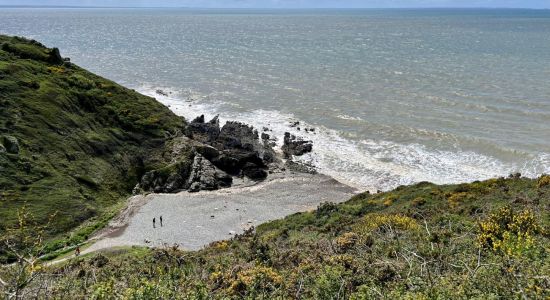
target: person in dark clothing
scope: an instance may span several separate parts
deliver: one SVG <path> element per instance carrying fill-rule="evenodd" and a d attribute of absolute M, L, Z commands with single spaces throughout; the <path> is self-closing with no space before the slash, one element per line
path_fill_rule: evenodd
<path fill-rule="evenodd" d="M 153 218 L 153 228 L 156 228 L 155 224 L 156 222 L 156 218 Z"/>
<path fill-rule="evenodd" d="M 79 256 L 80 254 L 80 248 L 78 245 L 75 250 L 75 256 Z"/>
<path fill-rule="evenodd" d="M 163 219 L 161 214 L 160 219 L 160 224 L 162 228 L 163 225 Z"/>

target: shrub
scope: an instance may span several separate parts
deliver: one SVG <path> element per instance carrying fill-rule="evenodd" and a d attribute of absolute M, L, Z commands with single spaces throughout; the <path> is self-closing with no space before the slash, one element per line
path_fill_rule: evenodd
<path fill-rule="evenodd" d="M 458 193 L 453 193 L 448 197 L 448 201 L 452 208 L 456 207 L 461 203 L 468 199 L 471 196 L 466 192 L 456 192 Z"/>
<path fill-rule="evenodd" d="M 393 203 L 397 198 L 395 195 L 390 195 L 392 196 L 389 196 L 384 200 L 383 205 L 387 207 L 391 206 Z"/>
<path fill-rule="evenodd" d="M 357 242 L 359 238 L 359 237 L 356 233 L 352 232 L 348 232 L 343 234 L 336 239 L 336 243 L 340 250 L 345 251 L 353 247 Z"/>
<path fill-rule="evenodd" d="M 316 214 L 317 217 L 326 216 L 338 211 L 338 207 L 335 203 L 329 202 L 323 202 L 325 203 L 321 203 L 317 209 Z"/>
<path fill-rule="evenodd" d="M 368 214 L 357 224 L 354 227 L 355 231 L 360 233 L 360 235 L 364 235 L 376 230 L 380 230 L 384 231 L 389 230 L 415 230 L 419 228 L 419 226 L 415 220 L 409 217 L 399 214 Z"/>
<path fill-rule="evenodd" d="M 542 228 L 538 225 L 534 214 L 529 210 L 525 210 L 516 214 L 511 207 L 507 206 L 490 215 L 486 220 L 479 223 L 478 243 L 483 248 L 511 256 L 519 256 L 533 247 L 535 242 L 534 235 L 542 232 Z"/>
<path fill-rule="evenodd" d="M 425 204 L 426 202 L 426 200 L 425 199 L 421 197 L 419 197 L 415 198 L 412 202 L 412 206 L 417 207 L 419 207 Z"/>
<path fill-rule="evenodd" d="M 315 285 L 314 289 L 315 299 L 343 299 L 344 288 L 343 290 L 344 282 L 343 271 L 341 267 L 325 267 L 324 269 L 315 281 Z"/>
<path fill-rule="evenodd" d="M 70 76 L 66 79 L 71 86 L 87 90 L 92 88 L 95 87 L 95 82 L 79 74 L 75 74 Z"/>
<path fill-rule="evenodd" d="M 229 284 L 229 292 L 233 294 L 240 294 L 253 293 L 259 290 L 270 293 L 280 287 L 283 281 L 283 277 L 273 269 L 269 267 L 261 266 L 257 266 L 255 267 L 238 272 L 235 279 Z"/>
<path fill-rule="evenodd" d="M 542 175 L 537 181 L 537 188 L 541 188 L 550 185 L 550 175 Z"/>

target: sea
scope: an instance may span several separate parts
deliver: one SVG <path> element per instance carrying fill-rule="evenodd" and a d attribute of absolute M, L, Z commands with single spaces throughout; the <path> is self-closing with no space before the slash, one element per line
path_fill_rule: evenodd
<path fill-rule="evenodd" d="M 550 10 L 490 9 L 397 9 L 345 10 L 159 9 L 0 8 L 0 34 L 24 36 L 38 40 L 48 46 L 60 48 L 63 56 L 91 71 L 155 98 L 189 120 L 203 113 L 208 119 L 220 114 L 221 120 L 236 120 L 251 124 L 261 132 L 266 129 L 280 146 L 285 131 L 314 142 L 313 152 L 295 159 L 314 165 L 320 172 L 361 190 L 386 190 L 402 185 L 425 181 L 441 184 L 475 181 L 519 172 L 531 178 L 550 172 Z M 157 94 L 160 88 L 166 95 Z"/>

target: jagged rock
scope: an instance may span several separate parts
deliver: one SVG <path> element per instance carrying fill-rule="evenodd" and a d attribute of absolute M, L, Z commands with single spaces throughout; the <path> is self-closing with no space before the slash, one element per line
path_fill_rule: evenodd
<path fill-rule="evenodd" d="M 156 94 L 163 96 L 168 96 L 168 94 L 162 90 L 160 89 L 158 89 L 154 92 L 156 92 Z"/>
<path fill-rule="evenodd" d="M 170 165 L 161 169 L 151 171 L 146 173 L 142 178 L 139 187 L 145 191 L 152 191 L 158 193 L 168 193 L 177 192 L 188 188 L 187 179 L 189 177 L 191 166 L 191 162 L 186 159 Z"/>
<path fill-rule="evenodd" d="M 285 166 L 287 169 L 295 172 L 313 174 L 317 174 L 317 171 L 314 166 L 305 163 L 299 162 L 295 162 L 291 160 L 287 160 L 285 164 Z"/>
<path fill-rule="evenodd" d="M 262 139 L 260 140 L 258 131 L 248 125 L 238 122 L 228 122 L 220 129 L 218 116 L 206 124 L 203 114 L 192 121 L 189 126 L 189 131 L 192 138 L 207 145 L 195 146 L 195 151 L 210 161 L 218 168 L 229 174 L 237 176 L 243 175 L 255 180 L 261 179 L 265 178 L 267 165 L 276 161 L 276 155 L 269 135 L 265 133 L 262 134 Z M 248 163 L 255 165 L 253 169 L 250 164 L 245 172 L 244 168 Z"/>
<path fill-rule="evenodd" d="M 213 142 L 217 139 L 220 134 L 220 129 L 218 116 L 214 117 L 210 122 L 205 123 L 204 114 L 195 119 L 189 124 L 188 129 L 190 137 L 200 142 L 209 144 Z"/>
<path fill-rule="evenodd" d="M 268 174 L 267 173 L 264 168 L 252 163 L 247 163 L 243 168 L 243 175 L 253 180 L 262 180 L 266 178 Z"/>
<path fill-rule="evenodd" d="M 222 149 L 229 149 L 238 148 L 253 151 L 260 147 L 258 132 L 253 129 L 252 127 L 242 123 L 230 121 L 225 124 L 221 129 L 218 139 L 216 140 L 216 144 Z"/>
<path fill-rule="evenodd" d="M 18 139 L 12 136 L 4 136 L 3 141 L 3 145 L 8 153 L 14 154 L 18 154 L 20 149 L 19 148 L 19 144 Z"/>
<path fill-rule="evenodd" d="M 222 170 L 230 174 L 237 175 L 240 171 L 240 164 L 238 159 L 229 155 L 225 154 L 222 154 L 216 158 L 211 162 L 215 163 L 213 164 Z"/>
<path fill-rule="evenodd" d="M 49 62 L 55 64 L 62 64 L 64 61 L 62 57 L 58 48 L 52 48 L 50 53 L 49 54 Z"/>
<path fill-rule="evenodd" d="M 285 131 L 284 142 L 282 148 L 285 158 L 290 158 L 294 155 L 295 156 L 300 156 L 304 154 L 312 151 L 312 146 L 313 146 L 311 141 L 305 141 L 296 137 Z"/>
<path fill-rule="evenodd" d="M 203 156 L 207 159 L 211 161 L 216 158 L 220 156 L 220 151 L 212 146 L 201 144 L 202 145 L 198 145 L 194 148 L 196 152 Z"/>
<path fill-rule="evenodd" d="M 189 188 L 189 192 L 195 192 L 201 190 L 215 190 L 221 187 L 229 187 L 232 182 L 232 177 L 228 175 L 228 174 L 217 168 L 209 161 L 200 154 L 196 154 L 193 163 L 189 177 L 187 181 Z"/>

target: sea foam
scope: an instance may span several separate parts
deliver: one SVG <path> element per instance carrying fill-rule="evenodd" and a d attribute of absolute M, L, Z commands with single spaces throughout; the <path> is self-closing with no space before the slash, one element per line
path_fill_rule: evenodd
<path fill-rule="evenodd" d="M 268 134 L 276 138 L 277 147 L 282 146 L 284 133 L 288 132 L 304 139 L 313 141 L 314 145 L 312 152 L 294 160 L 314 165 L 319 172 L 332 177 L 341 182 L 361 190 L 389 190 L 399 186 L 425 181 L 441 184 L 466 182 L 504 176 L 514 172 L 521 172 L 524 176 L 533 177 L 550 172 L 550 154 L 541 153 L 522 165 L 507 163 L 483 154 L 458 149 L 454 151 L 431 149 L 424 145 L 416 143 L 402 144 L 389 141 L 367 139 L 356 141 L 344 138 L 341 132 L 315 124 L 310 124 L 298 119 L 293 115 L 270 110 L 260 110 L 240 112 L 227 109 L 227 104 L 213 100 L 211 96 L 198 94 L 188 90 L 180 92 L 175 89 L 161 88 L 167 95 L 156 94 L 157 87 L 141 86 L 137 90 L 146 95 L 153 97 L 170 108 L 173 112 L 190 120 L 204 113 L 206 120 L 218 115 L 222 124 L 230 120 L 235 120 L 252 125 L 260 131 L 264 128 L 269 128 Z M 296 121 L 300 122 L 300 126 L 290 126 Z M 306 133 L 305 128 L 316 128 Z"/>

